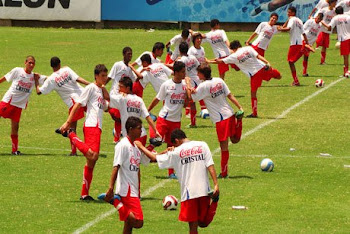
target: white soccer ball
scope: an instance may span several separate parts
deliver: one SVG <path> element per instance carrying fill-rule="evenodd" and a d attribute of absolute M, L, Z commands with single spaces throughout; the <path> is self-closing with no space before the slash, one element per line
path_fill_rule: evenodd
<path fill-rule="evenodd" d="M 350 76 L 350 72 L 348 71 L 347 71 L 344 76 L 347 78 L 349 78 Z"/>
<path fill-rule="evenodd" d="M 274 164 L 272 160 L 268 158 L 266 158 L 262 160 L 260 164 L 261 170 L 267 172 L 271 172 L 274 168 Z"/>
<path fill-rule="evenodd" d="M 209 113 L 207 109 L 202 109 L 204 110 L 201 110 L 200 114 L 201 118 L 205 119 L 209 118 Z"/>
<path fill-rule="evenodd" d="M 177 209 L 178 201 L 176 197 L 172 195 L 168 195 L 165 197 L 164 198 L 162 202 L 162 205 L 164 210 L 175 210 Z"/>
<path fill-rule="evenodd" d="M 315 86 L 318 88 L 322 87 L 326 84 L 325 83 L 322 79 L 317 79 L 315 82 Z"/>
<path fill-rule="evenodd" d="M 341 42 L 340 44 L 339 40 L 337 43 L 336 41 L 335 48 L 340 49 Z"/>

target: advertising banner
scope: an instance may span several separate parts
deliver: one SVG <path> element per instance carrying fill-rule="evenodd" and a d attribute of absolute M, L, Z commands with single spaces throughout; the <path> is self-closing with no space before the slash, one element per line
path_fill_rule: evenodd
<path fill-rule="evenodd" d="M 268 20 L 269 16 L 273 11 L 280 15 L 279 22 L 284 22 L 287 18 L 287 10 L 289 6 L 295 6 L 297 9 L 297 16 L 304 21 L 306 21 L 310 13 L 319 0 L 117 0 L 102 0 L 102 20 L 115 20 L 138 21 L 172 21 L 195 22 L 208 22 L 215 17 L 222 22 L 260 22 Z"/>
<path fill-rule="evenodd" d="M 101 21 L 101 0 L 0 0 L 0 19 L 25 20 L 31 20 L 54 21 L 58 20 L 67 21 L 94 21 L 96 22 Z"/>

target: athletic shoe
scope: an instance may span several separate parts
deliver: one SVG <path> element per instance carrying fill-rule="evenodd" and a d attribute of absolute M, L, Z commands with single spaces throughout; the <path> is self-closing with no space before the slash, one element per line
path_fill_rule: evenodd
<path fill-rule="evenodd" d="M 249 114 L 251 115 L 247 115 L 246 118 L 258 118 L 258 116 L 253 114 Z"/>
<path fill-rule="evenodd" d="M 224 176 L 222 176 L 221 172 L 217 177 L 217 178 L 221 178 L 225 179 L 229 176 L 228 175 Z"/>
<path fill-rule="evenodd" d="M 154 123 L 155 122 L 157 121 L 157 116 L 156 116 L 151 113 L 149 113 L 150 116 Z"/>
<path fill-rule="evenodd" d="M 193 125 L 189 124 L 185 127 L 188 128 L 197 128 L 197 125 Z"/>
<path fill-rule="evenodd" d="M 71 153 L 67 156 L 78 156 L 77 153 Z"/>
<path fill-rule="evenodd" d="M 114 200 L 116 199 L 120 201 L 121 201 L 121 199 L 120 195 L 116 194 L 114 194 L 114 197 L 108 202 L 113 205 L 114 204 Z M 101 193 L 98 197 L 99 200 L 101 200 L 105 201 L 106 193 Z"/>
<path fill-rule="evenodd" d="M 60 128 L 59 128 L 55 130 L 55 133 L 60 134 L 64 137 L 68 137 L 69 133 L 70 133 L 75 130 L 71 129 L 70 129 L 63 133 L 62 132 Z"/>
<path fill-rule="evenodd" d="M 213 195 L 214 191 L 212 190 L 208 192 L 208 196 L 212 199 L 212 202 L 218 202 L 219 200 L 219 194 L 218 196 L 214 198 Z"/>
<path fill-rule="evenodd" d="M 255 16 L 262 12 L 262 10 L 259 6 L 258 8 L 256 8 L 250 12 L 251 17 L 252 16 Z"/>
<path fill-rule="evenodd" d="M 82 201 L 94 201 L 95 199 L 88 195 L 84 195 L 86 196 L 81 196 L 80 199 Z"/>
<path fill-rule="evenodd" d="M 235 114 L 236 119 L 242 119 L 244 115 L 244 111 L 238 110 Z"/>
<path fill-rule="evenodd" d="M 16 151 L 14 152 L 10 153 L 15 156 L 22 155 L 20 151 Z"/>
<path fill-rule="evenodd" d="M 293 81 L 291 85 L 292 86 L 300 86 L 300 83 L 299 82 L 295 82 Z"/>
<path fill-rule="evenodd" d="M 321 65 L 326 65 L 326 63 L 324 62 L 322 63 L 319 64 Z"/>
<path fill-rule="evenodd" d="M 163 142 L 162 139 L 163 138 L 157 137 L 155 138 L 150 138 L 150 139 L 149 141 L 152 146 L 156 147 L 161 146 Z"/>
<path fill-rule="evenodd" d="M 173 173 L 169 175 L 168 178 L 171 179 L 178 179 L 175 173 Z"/>
<path fill-rule="evenodd" d="M 301 75 L 304 77 L 309 77 L 309 74 L 307 73 Z"/>

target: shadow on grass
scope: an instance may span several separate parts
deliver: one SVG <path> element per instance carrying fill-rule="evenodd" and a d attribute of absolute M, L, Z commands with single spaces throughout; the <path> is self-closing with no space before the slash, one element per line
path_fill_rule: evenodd
<path fill-rule="evenodd" d="M 158 201 L 163 200 L 161 198 L 149 197 L 142 197 L 142 193 L 141 195 L 141 199 L 139 200 L 144 201 L 150 200 L 148 201 L 154 201 L 152 200 Z"/>
<path fill-rule="evenodd" d="M 168 176 L 155 176 L 156 179 L 169 179 Z"/>
<path fill-rule="evenodd" d="M 280 84 L 282 85 L 263 85 L 260 87 L 272 88 L 276 88 L 287 87 L 291 87 L 291 85 L 282 84 L 284 85 Z"/>
<path fill-rule="evenodd" d="M 233 95 L 237 98 L 244 98 L 246 96 L 244 95 Z"/>
<path fill-rule="evenodd" d="M 244 175 L 242 176 L 228 176 L 228 179 L 254 179 L 254 178 L 250 176 L 246 176 Z"/>
<path fill-rule="evenodd" d="M 91 204 L 89 203 L 94 204 L 109 204 L 106 202 L 101 200 L 85 201 L 83 201 L 78 199 L 76 200 L 69 200 L 65 202 L 74 203 L 81 203 L 85 204 L 85 203 L 87 204 Z"/>

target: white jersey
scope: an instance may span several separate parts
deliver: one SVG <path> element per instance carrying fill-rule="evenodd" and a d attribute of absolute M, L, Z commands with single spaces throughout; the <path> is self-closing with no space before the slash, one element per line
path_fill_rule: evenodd
<path fill-rule="evenodd" d="M 321 31 L 322 26 L 321 23 L 316 23 L 315 19 L 313 17 L 305 22 L 304 27 L 303 25 L 304 33 L 305 33 L 308 40 L 309 45 L 313 45 L 317 39 L 318 36 Z"/>
<path fill-rule="evenodd" d="M 226 97 L 231 93 L 228 87 L 224 81 L 220 78 L 213 78 L 210 80 L 206 80 L 199 84 L 196 90 L 196 93 L 191 95 L 194 101 L 198 101 L 203 99 L 207 108 L 209 112 L 209 116 L 213 123 L 216 123 L 229 118 L 234 114 L 232 107 L 228 103 Z"/>
<path fill-rule="evenodd" d="M 16 67 L 4 76 L 7 81 L 12 83 L 10 87 L 3 97 L 2 101 L 16 107 L 24 109 L 26 108 L 31 92 L 35 85 L 34 74 L 32 73 L 29 74 L 25 72 L 24 68 Z M 41 76 L 39 82 L 42 83 L 46 77 L 45 76 Z"/>
<path fill-rule="evenodd" d="M 161 61 L 153 56 L 153 53 L 148 51 L 146 51 L 140 55 L 135 61 L 136 62 L 138 66 L 142 66 L 142 64 L 141 57 L 145 54 L 149 54 L 151 58 L 151 62 L 152 64 L 155 63 L 160 63 Z"/>
<path fill-rule="evenodd" d="M 183 79 L 181 83 L 176 83 L 171 79 L 169 79 L 162 84 L 156 98 L 161 101 L 164 101 L 164 104 L 162 108 L 159 113 L 159 117 L 160 117 L 169 121 L 174 122 L 180 122 L 181 120 L 182 113 L 182 109 L 184 105 L 186 97 L 186 85 L 184 80 Z"/>
<path fill-rule="evenodd" d="M 83 107 L 87 106 L 86 117 L 84 125 L 84 126 L 89 127 L 99 127 L 101 130 L 102 128 L 103 111 L 107 109 L 107 107 L 106 103 L 103 97 L 102 89 L 98 87 L 95 83 L 92 83 L 87 86 L 86 86 L 81 95 L 78 99 L 77 102 L 81 104 Z"/>
<path fill-rule="evenodd" d="M 174 62 L 180 55 L 179 48 L 179 46 L 181 42 L 186 42 L 190 47 L 191 40 L 191 36 L 190 34 L 186 40 L 184 40 L 181 35 L 182 34 L 179 34 L 175 36 L 170 40 L 170 45 L 175 45 L 174 50 L 171 56 L 171 58 Z"/>
<path fill-rule="evenodd" d="M 196 57 L 200 64 L 201 63 L 206 62 L 205 57 L 205 51 L 203 47 L 201 47 L 198 49 L 193 46 L 191 46 L 188 51 L 188 55 L 192 55 Z"/>
<path fill-rule="evenodd" d="M 210 150 L 208 146 L 205 142 L 201 141 L 188 141 L 175 148 L 174 151 L 169 151 L 165 154 L 159 155 L 156 156 L 159 168 L 165 169 L 166 168 L 174 168 L 176 172 L 181 188 L 181 201 L 185 201 L 187 200 L 205 196 L 208 196 L 208 192 L 210 191 L 210 185 L 208 177 L 208 172 L 207 168 L 214 164 Z"/>
<path fill-rule="evenodd" d="M 186 76 L 191 78 L 191 84 L 193 87 L 197 87 L 200 82 L 200 80 L 198 77 L 197 69 L 200 64 L 196 57 L 192 55 L 187 55 L 189 56 L 183 56 L 177 60 L 184 63 L 186 68 Z"/>
<path fill-rule="evenodd" d="M 330 23 L 332 19 L 336 14 L 334 9 L 332 10 L 331 10 L 327 7 L 325 8 L 323 8 L 316 13 L 316 15 L 319 13 L 323 13 L 324 17 L 323 16 L 323 20 L 328 26 L 329 24 Z M 331 34 L 331 31 L 329 31 L 324 27 L 322 27 L 322 32 L 329 34 Z"/>
<path fill-rule="evenodd" d="M 350 39 L 350 15 L 346 14 L 339 14 L 341 15 L 336 15 L 331 21 L 329 25 L 330 27 L 331 25 L 332 29 L 335 27 L 337 28 L 338 40 L 339 41 L 345 41 Z"/>
<path fill-rule="evenodd" d="M 350 9 L 350 0 L 344 0 L 342 1 L 338 1 L 337 5 L 336 6 L 336 7 L 341 6 L 343 7 L 344 13 L 345 14 L 349 14 L 350 12 L 349 13 Z"/>
<path fill-rule="evenodd" d="M 143 98 L 141 98 L 134 94 L 128 94 L 126 95 L 122 94 L 119 94 L 115 95 L 110 95 L 110 101 L 109 105 L 111 108 L 115 108 L 119 110 L 120 112 L 121 120 L 122 132 L 123 136 L 127 136 L 127 132 L 125 126 L 125 124 L 128 118 L 132 116 L 141 118 L 145 119 L 149 114 L 145 105 L 142 99 Z M 141 137 L 147 135 L 146 131 L 144 127 L 142 127 L 142 130 Z"/>
<path fill-rule="evenodd" d="M 302 21 L 298 18 L 294 16 L 289 18 L 287 28 L 290 28 L 289 35 L 290 33 L 290 45 L 302 45 L 303 38 L 302 35 L 304 33 L 303 30 L 303 25 Z"/>
<path fill-rule="evenodd" d="M 268 22 L 263 22 L 259 24 L 255 31 L 256 34 L 258 34 L 258 37 L 253 41 L 252 45 L 257 46 L 257 47 L 262 49 L 265 50 L 267 49 L 274 34 L 279 33 L 279 32 L 276 25 L 271 26 Z"/>
<path fill-rule="evenodd" d="M 57 71 L 53 72 L 39 89 L 42 94 L 47 94 L 54 90 L 58 93 L 61 98 L 70 109 L 77 100 L 81 94 L 84 88 L 77 83 L 77 80 L 79 77 L 73 70 L 68 67 L 62 67 Z"/>
<path fill-rule="evenodd" d="M 142 72 L 142 74 L 143 78 L 139 80 L 144 89 L 148 85 L 146 84 L 151 83 L 152 86 L 156 93 L 158 93 L 161 86 L 165 81 L 169 79 L 169 77 L 173 74 L 172 70 L 162 63 L 155 63 L 150 65 L 149 64 L 150 71 L 146 71 Z"/>
<path fill-rule="evenodd" d="M 230 53 L 229 49 L 225 42 L 228 41 L 227 35 L 226 34 L 224 30 L 216 29 L 218 30 L 213 30 L 205 34 L 206 38 L 203 39 L 202 42 L 207 42 L 211 45 L 215 58 L 222 58 L 228 56 Z"/>
<path fill-rule="evenodd" d="M 111 94 L 115 94 L 119 93 L 119 80 L 123 77 L 128 77 L 132 79 L 132 81 L 135 81 L 135 78 L 131 68 L 122 61 L 118 61 L 120 62 L 116 62 L 111 69 L 108 75 L 108 77 L 112 79 L 113 81 L 110 92 Z"/>
<path fill-rule="evenodd" d="M 235 64 L 242 72 L 246 74 L 249 78 L 253 76 L 265 66 L 266 65 L 262 61 L 257 58 L 258 54 L 252 47 L 248 46 L 240 48 L 238 50 L 226 58 L 222 59 L 225 64 Z"/>
<path fill-rule="evenodd" d="M 140 151 L 133 143 L 131 143 L 128 137 L 124 137 L 115 147 L 115 154 L 113 163 L 113 167 L 120 166 L 117 177 L 116 182 L 115 193 L 123 197 L 127 196 L 129 190 L 130 188 L 130 197 L 139 197 L 139 172 L 141 163 L 147 165 L 150 160 L 144 155 Z"/>
<path fill-rule="evenodd" d="M 317 10 L 320 10 L 329 6 L 328 2 L 325 0 L 320 0 L 315 7 Z M 315 16 L 317 15 L 316 13 Z"/>

